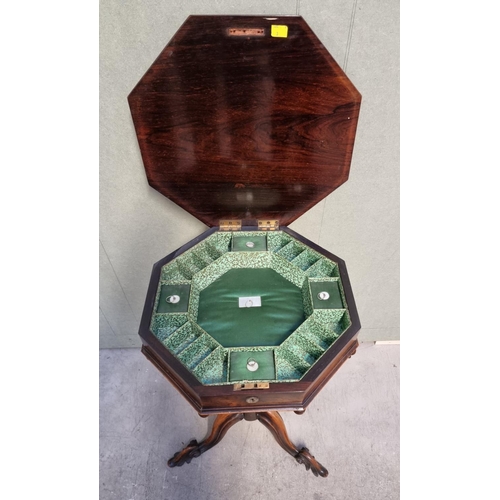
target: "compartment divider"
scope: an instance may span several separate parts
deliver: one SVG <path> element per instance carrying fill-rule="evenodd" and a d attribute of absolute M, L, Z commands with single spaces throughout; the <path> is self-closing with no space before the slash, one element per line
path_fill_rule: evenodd
<path fill-rule="evenodd" d="M 305 248 L 304 246 L 295 241 L 290 241 L 289 243 L 276 252 L 276 253 L 284 258 L 289 261 L 291 261 L 297 257 Z"/>
<path fill-rule="evenodd" d="M 210 238 L 210 242 L 213 247 L 220 253 L 220 256 L 230 251 L 232 236 L 231 232 L 217 232 Z"/>
<path fill-rule="evenodd" d="M 281 231 L 271 231 L 273 232 L 268 232 L 267 237 L 267 246 L 268 250 L 275 253 L 292 241 L 292 238 L 287 234 Z"/>
<path fill-rule="evenodd" d="M 311 278 L 318 278 L 339 277 L 337 265 L 328 259 L 324 258 L 321 258 L 304 272 Z"/>
<path fill-rule="evenodd" d="M 300 257 L 307 253 L 307 251 L 305 248 L 303 251 L 290 261 L 292 264 L 297 265 L 298 262 L 300 262 Z"/>
<path fill-rule="evenodd" d="M 290 348 L 292 347 L 283 345 L 278 348 L 275 351 L 276 367 L 277 371 L 281 361 L 285 361 L 295 368 L 295 369 L 303 374 L 310 368 L 311 364 L 304 359 L 300 354 Z"/>
<path fill-rule="evenodd" d="M 310 365 L 314 364 L 324 351 L 324 349 L 300 336 L 299 332 L 300 328 L 296 332 L 289 337 L 281 346 L 290 351 Z"/>
<path fill-rule="evenodd" d="M 335 342 L 345 328 L 340 326 L 345 310 L 320 310 L 316 310 L 312 318 L 311 325 L 307 332 L 319 340 L 322 347 L 325 343 L 329 347 Z M 326 311 L 326 312 L 335 311 L 343 315 L 338 319 L 327 319 L 325 318 L 322 322 L 319 318 L 318 311 L 320 314 Z M 332 324 L 331 329 L 326 326 L 327 323 Z"/>
<path fill-rule="evenodd" d="M 296 266 L 300 268 L 304 272 L 316 263 L 320 258 L 320 256 L 314 253 L 310 249 L 306 249 L 290 262 Z"/>
<path fill-rule="evenodd" d="M 153 317 L 151 324 L 151 328 L 152 332 L 163 344 L 167 338 L 171 336 L 188 321 L 187 313 L 156 313 Z"/>
<path fill-rule="evenodd" d="M 196 340 L 199 335 L 194 329 L 192 323 L 188 321 L 164 342 L 164 345 L 170 349 L 173 353 L 177 355 L 181 352 L 192 343 Z"/>
<path fill-rule="evenodd" d="M 212 261 L 214 261 L 221 257 L 224 253 L 225 252 L 220 251 L 217 247 L 213 245 L 209 242 L 208 241 L 205 245 L 205 250 L 208 256 L 214 260 Z"/>
<path fill-rule="evenodd" d="M 218 345 L 208 334 L 203 333 L 176 355 L 190 370 L 192 370 L 215 350 Z"/>
<path fill-rule="evenodd" d="M 228 362 L 228 354 L 227 350 L 221 346 L 219 346 L 211 352 L 207 357 L 200 361 L 198 365 L 193 368 L 194 375 L 205 384 L 219 384 L 227 382 L 228 372 L 227 364 Z"/>
<path fill-rule="evenodd" d="M 326 348 L 322 346 L 313 340 L 304 333 L 300 328 L 292 335 L 296 343 L 301 346 L 304 351 L 308 353 L 316 360 L 325 352 Z"/>
<path fill-rule="evenodd" d="M 275 350 L 276 368 L 276 375 L 278 380 L 299 380 L 310 367 L 311 365 L 304 359 L 285 347 L 281 346 Z"/>
<path fill-rule="evenodd" d="M 192 252 L 192 259 L 195 265 L 196 265 L 200 267 L 200 271 L 209 265 L 214 261 L 208 255 L 204 254 L 198 248 L 198 250 Z"/>
<path fill-rule="evenodd" d="M 201 270 L 201 268 L 193 262 L 192 257 L 188 259 L 187 256 L 184 260 L 178 259 L 178 265 L 179 269 L 184 276 L 190 280 L 191 280 L 193 276 Z"/>
<path fill-rule="evenodd" d="M 170 282 L 186 281 L 186 277 L 181 271 L 178 266 L 178 264 L 175 260 L 174 263 L 166 266 L 162 269 L 161 276 L 161 281 Z"/>

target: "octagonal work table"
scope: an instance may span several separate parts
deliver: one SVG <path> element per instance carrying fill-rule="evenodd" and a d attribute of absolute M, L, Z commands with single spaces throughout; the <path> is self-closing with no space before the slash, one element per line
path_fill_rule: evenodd
<path fill-rule="evenodd" d="M 355 353 L 360 325 L 344 261 L 290 229 L 287 225 L 346 181 L 348 177 L 361 96 L 301 17 L 267 18 L 252 16 L 190 16 L 133 90 L 128 99 L 149 184 L 205 223 L 210 229 L 154 265 L 139 332 L 143 343 L 142 351 L 203 417 L 217 414 L 210 436 L 199 443 L 195 440 L 168 461 L 170 467 L 183 465 L 218 443 L 230 427 L 242 419 L 257 420 L 266 426 L 284 449 L 316 475 L 326 476 L 328 472 L 306 448 L 298 449 L 289 438 L 278 410 L 302 412 L 345 360 Z"/>

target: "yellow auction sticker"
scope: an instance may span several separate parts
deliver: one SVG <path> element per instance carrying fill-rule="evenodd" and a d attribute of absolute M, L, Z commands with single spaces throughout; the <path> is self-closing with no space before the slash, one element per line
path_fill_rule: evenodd
<path fill-rule="evenodd" d="M 288 26 L 284 25 L 271 25 L 271 36 L 274 37 L 281 37 L 286 38 L 288 35 Z"/>

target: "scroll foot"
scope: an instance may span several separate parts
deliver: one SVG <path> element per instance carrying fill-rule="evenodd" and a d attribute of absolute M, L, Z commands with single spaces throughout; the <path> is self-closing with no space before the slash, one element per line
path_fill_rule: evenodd
<path fill-rule="evenodd" d="M 315 476 L 328 477 L 328 470 L 319 463 L 307 448 L 298 449 L 291 441 L 288 436 L 284 422 L 278 412 L 264 412 L 262 413 L 257 413 L 257 419 L 270 430 L 278 443 L 282 448 L 295 458 L 298 463 L 305 465 L 306 470 L 311 470 Z"/>
<path fill-rule="evenodd" d="M 168 466 L 171 467 L 181 466 L 185 463 L 190 463 L 192 459 L 199 456 L 220 442 L 226 433 L 231 427 L 244 418 L 243 413 L 239 413 L 235 414 L 218 414 L 214 422 L 210 435 L 200 443 L 193 439 L 182 451 L 176 453 L 168 462 Z"/>
<path fill-rule="evenodd" d="M 314 456 L 312 456 L 307 448 L 303 447 L 295 458 L 298 463 L 304 464 L 307 470 L 311 470 L 313 474 L 317 477 L 318 475 L 322 477 L 328 477 L 328 470 L 317 461 Z"/>

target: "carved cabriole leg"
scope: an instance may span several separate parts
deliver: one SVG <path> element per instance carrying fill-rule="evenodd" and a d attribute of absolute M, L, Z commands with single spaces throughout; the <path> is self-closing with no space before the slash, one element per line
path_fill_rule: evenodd
<path fill-rule="evenodd" d="M 327 477 L 328 472 L 309 452 L 307 448 L 298 449 L 291 441 L 288 436 L 284 422 L 278 412 L 263 412 L 246 414 L 241 413 L 233 414 L 218 414 L 215 420 L 209 436 L 199 444 L 196 440 L 191 441 L 183 450 L 175 454 L 168 462 L 169 467 L 181 466 L 185 463 L 189 463 L 194 458 L 199 456 L 220 442 L 228 430 L 235 424 L 243 419 L 250 421 L 257 419 L 265 426 L 269 429 L 281 447 L 296 459 L 298 463 L 304 464 L 307 470 L 311 469 L 315 476 Z"/>
<path fill-rule="evenodd" d="M 329 471 L 321 465 L 309 452 L 307 448 L 298 449 L 289 439 L 283 419 L 278 412 L 264 412 L 262 413 L 257 413 L 257 419 L 269 429 L 281 447 L 296 459 L 299 464 L 304 464 L 307 470 L 311 469 L 311 470 L 315 476 L 327 477 Z"/>
<path fill-rule="evenodd" d="M 243 419 L 244 415 L 240 412 L 235 414 L 218 414 L 214 422 L 210 435 L 200 443 L 195 440 L 193 440 L 181 451 L 175 454 L 168 462 L 169 467 L 181 466 L 185 463 L 189 463 L 194 458 L 199 456 L 220 442 L 228 430 L 235 424 Z"/>

